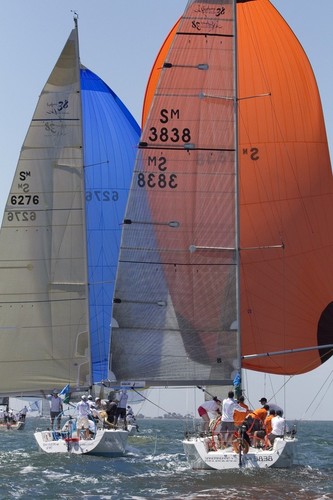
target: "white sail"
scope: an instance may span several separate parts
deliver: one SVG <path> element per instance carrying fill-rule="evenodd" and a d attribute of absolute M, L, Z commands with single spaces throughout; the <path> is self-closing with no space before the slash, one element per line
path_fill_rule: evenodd
<path fill-rule="evenodd" d="M 86 388 L 108 378 L 110 334 L 113 290 L 120 239 L 120 224 L 123 219 L 139 133 L 139 127 L 123 103 L 99 77 L 80 64 L 77 27 L 71 33 L 52 72 L 42 91 L 24 142 L 5 209 L 0 236 L 0 394 L 32 394 L 69 385 L 72 390 Z"/>
<path fill-rule="evenodd" d="M 1 277 L 0 282 L 1 323 L 0 330 L 0 354 L 1 392 L 23 392 L 65 385 L 69 381 L 73 384 L 89 384 L 88 371 L 80 368 L 89 364 L 88 341 L 87 290 L 85 235 L 83 207 L 83 156 L 81 118 L 79 61 L 75 30 L 73 30 L 41 94 L 26 137 L 22 149 L 5 210 L 0 236 Z"/>

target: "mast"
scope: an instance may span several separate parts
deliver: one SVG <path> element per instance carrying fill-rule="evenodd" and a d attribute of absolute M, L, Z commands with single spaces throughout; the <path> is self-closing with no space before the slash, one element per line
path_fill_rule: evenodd
<path fill-rule="evenodd" d="M 237 44 L 237 1 L 233 0 L 233 5 L 234 39 L 234 48 L 233 52 L 234 58 L 234 86 L 235 90 L 234 101 L 234 130 L 235 152 L 235 213 L 236 235 L 235 241 L 236 243 L 236 300 L 237 322 L 237 357 L 239 365 L 238 368 L 241 376 L 241 327 L 240 304 L 240 224 L 239 201 L 239 149 L 238 145 L 239 141 L 238 132 L 238 71 Z M 240 390 L 241 392 L 242 385 L 241 384 Z M 241 393 L 236 395 L 241 396 Z"/>
<path fill-rule="evenodd" d="M 73 18 L 75 27 L 76 57 L 77 68 L 76 69 L 78 77 L 79 93 L 79 110 L 81 149 L 82 171 L 82 211 L 83 231 L 85 236 L 83 240 L 84 249 L 83 253 L 85 257 L 84 276 L 86 302 L 86 309 L 88 333 L 87 338 L 88 346 L 89 378 L 89 386 L 93 385 L 92 374 L 92 363 L 91 344 L 90 311 L 90 304 L 89 297 L 90 299 L 88 277 L 88 261 L 87 238 L 86 204 L 85 193 L 86 192 L 85 185 L 85 163 L 84 159 L 85 151 L 84 143 L 83 124 L 82 93 L 80 66 L 79 38 L 78 33 L 78 15 L 76 11 L 72 11 L 74 14 Z"/>

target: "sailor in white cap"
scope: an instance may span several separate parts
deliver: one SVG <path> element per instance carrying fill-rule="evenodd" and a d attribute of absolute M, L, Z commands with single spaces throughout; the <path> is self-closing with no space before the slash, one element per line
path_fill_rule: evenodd
<path fill-rule="evenodd" d="M 80 439 L 80 434 L 81 430 L 84 430 L 84 439 L 89 439 L 89 421 L 88 417 L 91 413 L 91 411 L 89 405 L 87 401 L 87 396 L 82 394 L 81 401 L 77 404 L 76 408 L 78 416 L 77 423 L 77 435 Z"/>

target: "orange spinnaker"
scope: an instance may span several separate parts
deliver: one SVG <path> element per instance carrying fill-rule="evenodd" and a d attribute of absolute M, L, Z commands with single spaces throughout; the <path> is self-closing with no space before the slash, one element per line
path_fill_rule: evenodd
<path fill-rule="evenodd" d="M 240 211 L 240 284 L 241 350 L 243 355 L 318 346 L 333 343 L 333 191 L 332 174 L 323 115 L 317 86 L 309 61 L 293 32 L 269 0 L 253 0 L 237 4 L 238 94 L 239 137 L 238 150 L 240 185 L 239 199 Z M 318 349 L 285 356 L 271 356 L 245 359 L 242 364 L 243 368 L 278 374 L 301 374 L 316 368 L 330 356 L 329 350 Z M 144 127 L 159 79 L 161 69 L 179 27 L 177 22 L 164 42 L 153 67 L 147 87 L 142 117 Z"/>

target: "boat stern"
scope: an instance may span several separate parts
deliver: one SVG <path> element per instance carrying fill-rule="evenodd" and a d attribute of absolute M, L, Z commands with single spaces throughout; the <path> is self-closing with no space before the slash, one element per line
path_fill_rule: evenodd
<path fill-rule="evenodd" d="M 295 444 L 297 440 L 293 438 L 291 439 L 276 439 L 272 450 L 258 449 L 250 447 L 248 453 L 236 453 L 232 447 L 228 447 L 224 449 L 218 447 L 211 437 L 191 437 L 183 440 L 184 451 L 188 462 L 192 469 L 210 469 L 221 470 L 243 468 L 268 468 L 272 467 L 279 468 L 290 468 L 293 464 L 295 452 Z"/>

